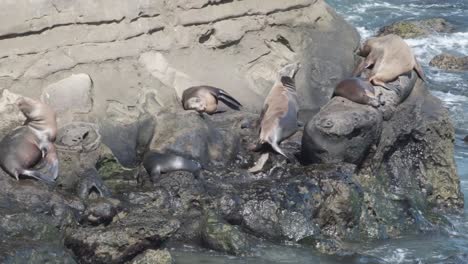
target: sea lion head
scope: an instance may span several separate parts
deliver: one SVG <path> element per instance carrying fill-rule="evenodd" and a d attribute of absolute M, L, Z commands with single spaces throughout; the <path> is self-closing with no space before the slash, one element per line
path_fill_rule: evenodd
<path fill-rule="evenodd" d="M 188 99 L 185 103 L 185 108 L 189 110 L 195 110 L 198 112 L 203 112 L 206 110 L 207 106 L 205 100 L 202 99 L 202 98 L 195 96 L 197 97 L 192 97 Z"/>
<path fill-rule="evenodd" d="M 285 65 L 284 67 L 279 70 L 278 75 L 280 81 L 282 77 L 285 77 L 294 78 L 295 74 L 296 74 L 300 67 L 300 63 L 298 62 L 294 63 L 293 63 Z"/>
<path fill-rule="evenodd" d="M 16 104 L 20 111 L 28 118 L 33 118 L 39 114 L 37 112 L 38 108 L 38 102 L 30 98 L 24 97 L 20 97 L 16 102 Z"/>

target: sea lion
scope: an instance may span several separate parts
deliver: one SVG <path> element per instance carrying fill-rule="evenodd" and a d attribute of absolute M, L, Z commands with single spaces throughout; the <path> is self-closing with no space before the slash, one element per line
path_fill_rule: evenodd
<path fill-rule="evenodd" d="M 395 80 L 397 77 L 414 69 L 422 80 L 425 80 L 424 73 L 421 66 L 420 66 L 410 48 L 402 38 L 394 34 L 390 34 L 380 37 L 376 37 L 366 40 L 360 48 L 358 55 L 366 57 L 356 68 L 353 73 L 354 77 L 360 75 L 364 69 L 372 67 L 369 77 L 369 81 L 375 85 L 378 85 L 388 89 L 385 83 Z"/>
<path fill-rule="evenodd" d="M 290 158 L 281 150 L 278 144 L 293 135 L 298 129 L 298 109 L 299 109 L 297 96 L 294 79 L 293 79 L 300 66 L 298 62 L 284 66 L 278 73 L 277 79 L 274 84 L 264 102 L 264 105 L 260 117 L 259 142 L 251 149 L 257 151 L 266 143 L 270 144 L 274 150 L 288 159 Z"/>
<path fill-rule="evenodd" d="M 194 160 L 187 159 L 183 157 L 177 155 L 166 153 L 160 153 L 153 151 L 149 151 L 144 154 L 143 161 L 143 166 L 149 175 L 153 183 L 155 183 L 162 173 L 166 173 L 174 171 L 188 171 L 194 174 L 195 178 L 199 178 L 202 167 L 200 163 Z"/>
<path fill-rule="evenodd" d="M 52 182 L 58 177 L 58 162 L 56 150 L 54 143 L 57 130 L 55 116 L 55 112 L 48 106 L 38 101 L 24 97 L 17 100 L 16 104 L 26 117 L 25 123 L 8 134 L 0 141 L 0 149 L 3 153 L 0 156 L 0 167 L 18 181 L 20 175 L 24 175 L 48 182 Z M 38 170 L 46 167 L 47 175 Z M 36 165 L 41 165 L 37 168 L 32 170 Z"/>
<path fill-rule="evenodd" d="M 204 112 L 210 114 L 216 113 L 218 108 L 218 100 L 220 100 L 232 109 L 239 110 L 242 105 L 234 98 L 225 91 L 221 89 L 209 86 L 195 86 L 187 89 L 183 92 L 182 97 L 182 103 L 185 110 L 195 110 L 200 113 Z"/>
<path fill-rule="evenodd" d="M 369 81 L 359 78 L 353 77 L 355 78 L 348 78 L 341 81 L 336 87 L 333 96 L 340 96 L 345 98 L 351 101 L 361 104 L 370 105 L 376 107 L 381 106 L 380 99 L 380 95 Z"/>

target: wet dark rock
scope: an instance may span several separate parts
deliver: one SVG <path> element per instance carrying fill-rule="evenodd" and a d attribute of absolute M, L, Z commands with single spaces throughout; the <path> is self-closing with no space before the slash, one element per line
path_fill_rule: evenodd
<path fill-rule="evenodd" d="M 148 249 L 157 248 L 173 234 L 178 229 L 180 225 L 179 221 L 173 219 L 167 213 L 163 215 L 161 211 L 150 210 L 146 208 L 140 208 L 131 211 L 127 215 L 123 216 L 106 227 L 102 226 L 86 228 L 81 228 L 67 235 L 65 239 L 65 245 L 73 251 L 75 255 L 79 257 L 80 263 L 123 263 L 132 259 L 139 254 Z"/>
<path fill-rule="evenodd" d="M 429 19 L 408 21 L 402 21 L 396 22 L 390 25 L 382 27 L 378 32 L 377 35 L 380 36 L 391 34 L 396 34 L 403 38 L 414 38 L 427 36 L 433 33 L 448 33 L 454 31 L 454 26 L 446 20 L 442 18 L 433 18 Z"/>
<path fill-rule="evenodd" d="M 106 198 L 98 198 L 100 199 L 93 200 L 88 203 L 85 211 L 83 215 L 82 221 L 95 225 L 105 224 L 106 225 L 110 224 L 118 213 L 121 205 L 119 200 Z"/>
<path fill-rule="evenodd" d="M 388 84 L 390 91 L 379 87 L 374 87 L 378 92 L 382 93 L 380 100 L 385 103 L 377 108 L 367 105 L 359 104 L 338 96 L 331 99 L 329 103 L 322 108 L 320 112 L 316 115 L 306 124 L 302 141 L 302 148 L 301 153 L 303 160 L 308 163 L 324 163 L 347 162 L 359 165 L 378 141 L 380 137 L 384 121 L 389 120 L 395 111 L 395 108 L 411 93 L 417 78 L 414 72 L 409 76 L 403 75 L 395 82 Z"/>
<path fill-rule="evenodd" d="M 455 56 L 447 53 L 443 53 L 441 54 L 436 56 L 429 62 L 430 66 L 433 66 L 444 70 L 453 71 L 467 71 L 468 69 L 468 56 L 460 57 Z"/>
<path fill-rule="evenodd" d="M 207 248 L 215 250 L 220 252 L 224 252 L 233 255 L 242 255 L 248 252 L 253 248 L 254 244 L 253 245 L 254 239 L 247 234 L 241 231 L 240 227 L 228 224 L 224 222 L 216 215 L 211 213 L 207 217 L 205 225 L 202 235 L 202 242 Z"/>
<path fill-rule="evenodd" d="M 466 143 L 468 143 L 468 135 L 464 137 L 463 141 Z"/>
<path fill-rule="evenodd" d="M 168 152 L 185 156 L 190 157 L 197 160 L 204 165 L 213 164 L 219 165 L 226 164 L 234 159 L 238 151 L 239 143 L 239 138 L 234 129 L 235 124 L 228 124 L 228 126 L 219 126 L 219 123 L 215 123 L 209 116 L 204 117 L 193 111 L 185 111 L 181 112 L 165 112 L 159 113 L 156 117 L 156 127 L 154 135 L 149 148 L 162 153 Z"/>

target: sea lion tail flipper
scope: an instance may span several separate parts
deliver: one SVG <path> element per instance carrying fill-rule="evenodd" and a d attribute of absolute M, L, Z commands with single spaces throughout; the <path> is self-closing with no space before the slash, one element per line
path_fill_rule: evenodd
<path fill-rule="evenodd" d="M 34 170 L 23 170 L 19 173 L 22 175 L 28 176 L 45 182 L 48 183 L 53 183 L 54 181 L 55 180 L 38 171 Z"/>
<path fill-rule="evenodd" d="M 414 68 L 419 77 L 425 82 L 426 82 L 426 78 L 423 70 L 421 66 L 417 60 L 416 61 L 416 57 L 414 58 L 415 62 L 415 66 Z"/>
<path fill-rule="evenodd" d="M 275 151 L 283 156 L 289 160 L 291 158 L 286 154 L 285 154 L 281 148 L 280 148 L 276 142 L 273 142 L 271 145 L 272 147 Z"/>
<path fill-rule="evenodd" d="M 51 175 L 54 180 L 58 177 L 58 173 L 59 167 L 57 155 L 56 150 L 54 144 L 50 143 L 50 144 L 47 149 L 48 149 L 47 155 L 45 158 L 46 163 L 47 167 L 47 172 Z"/>
<path fill-rule="evenodd" d="M 242 104 L 233 97 L 223 90 L 221 89 L 219 89 L 218 93 L 219 99 L 223 101 L 225 103 L 230 107 L 234 109 L 239 110 L 242 105 Z"/>

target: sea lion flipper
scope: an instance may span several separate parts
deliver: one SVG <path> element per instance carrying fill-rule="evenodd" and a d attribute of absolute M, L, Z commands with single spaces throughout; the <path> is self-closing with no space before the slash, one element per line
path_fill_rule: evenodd
<path fill-rule="evenodd" d="M 43 181 L 47 183 L 53 183 L 54 181 L 55 180 L 38 171 L 34 170 L 21 170 L 19 174 L 27 176 Z"/>
<path fill-rule="evenodd" d="M 233 97 L 223 90 L 222 89 L 218 89 L 218 98 L 228 105 L 230 107 L 234 109 L 239 110 L 242 105 L 242 104 Z"/>
<path fill-rule="evenodd" d="M 419 77 L 425 82 L 426 82 L 426 78 L 423 70 L 421 66 L 417 60 L 416 61 L 416 57 L 414 58 L 415 62 L 415 66 L 414 68 Z"/>
<path fill-rule="evenodd" d="M 283 151 L 279 146 L 277 143 L 278 142 L 272 142 L 271 145 L 274 150 L 283 156 L 287 159 L 290 160 L 290 158 L 287 154 L 286 155 Z"/>

